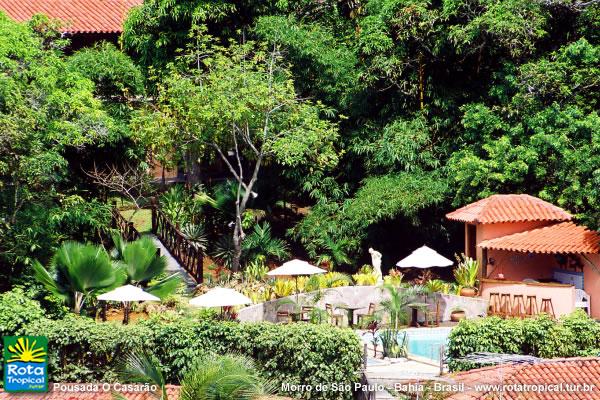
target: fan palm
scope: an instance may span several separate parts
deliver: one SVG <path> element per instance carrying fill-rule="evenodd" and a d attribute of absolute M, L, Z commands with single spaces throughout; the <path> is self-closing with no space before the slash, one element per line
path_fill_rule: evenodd
<path fill-rule="evenodd" d="M 124 283 L 125 275 L 120 263 L 112 261 L 103 247 L 75 242 L 65 242 L 55 254 L 50 263 L 50 272 L 37 261 L 33 263 L 34 277 L 51 292 L 72 306 L 73 311 L 79 314 L 86 300 L 90 295 L 102 290 L 110 289 Z"/>
<path fill-rule="evenodd" d="M 145 287 L 148 292 L 162 298 L 174 292 L 179 284 L 180 280 L 177 274 L 173 274 L 149 285 L 150 281 L 156 278 L 165 272 L 167 265 L 167 257 L 157 255 L 157 248 L 153 241 L 150 237 L 145 236 L 133 242 L 125 242 L 119 235 L 113 238 L 116 247 L 113 250 L 113 256 L 123 262 L 124 268 L 127 278 L 127 283 L 140 286 Z"/>

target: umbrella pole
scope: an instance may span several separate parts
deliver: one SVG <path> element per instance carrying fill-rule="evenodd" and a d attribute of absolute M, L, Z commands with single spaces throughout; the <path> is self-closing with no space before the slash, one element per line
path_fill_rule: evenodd
<path fill-rule="evenodd" d="M 298 275 L 295 275 L 296 291 L 296 303 L 298 304 L 299 299 L 298 296 Z"/>
<path fill-rule="evenodd" d="M 129 322 L 129 316 L 130 302 L 123 302 L 124 304 L 124 315 L 123 324 L 128 324 Z"/>

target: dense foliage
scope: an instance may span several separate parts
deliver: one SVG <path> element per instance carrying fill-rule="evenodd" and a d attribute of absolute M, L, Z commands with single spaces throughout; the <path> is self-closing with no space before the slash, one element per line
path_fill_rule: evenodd
<path fill-rule="evenodd" d="M 287 233 L 301 244 L 312 258 L 352 260 L 364 255 L 365 241 L 393 254 L 397 246 L 388 242 L 391 221 L 396 221 L 395 233 L 416 245 L 425 238 L 440 247 L 449 246 L 449 233 L 439 220 L 445 210 L 494 193 L 529 193 L 564 207 L 591 226 L 597 227 L 598 191 L 598 89 L 599 81 L 598 2 L 526 2 L 515 0 L 445 0 L 438 2 L 415 0 L 373 0 L 362 2 L 197 2 L 152 0 L 130 14 L 125 33 L 125 45 L 142 65 L 162 77 L 175 62 L 179 71 L 197 68 L 221 45 L 252 40 L 268 48 L 281 49 L 299 96 L 321 103 L 329 111 L 328 118 L 339 126 L 339 139 L 334 142 L 341 158 L 334 169 L 322 170 L 273 165 L 263 171 L 267 176 L 279 178 L 260 187 L 261 193 L 278 191 L 277 181 L 286 187 L 279 199 L 312 206 L 308 215 Z M 286 144 L 285 153 L 293 154 L 293 146 Z"/>
<path fill-rule="evenodd" d="M 474 320 L 464 320 L 450 333 L 448 346 L 449 366 L 451 370 L 463 370 L 481 367 L 459 359 L 471 353 L 482 352 L 531 355 L 543 358 L 586 356 L 595 356 L 600 354 L 600 325 L 581 310 L 579 310 L 556 321 L 543 314 L 535 318 L 523 319 L 491 317 Z"/>
<path fill-rule="evenodd" d="M 20 279 L 26 282 L 23 273 L 35 258 L 46 260 L 62 240 L 70 239 L 99 241 L 106 237 L 106 228 L 110 221 L 109 208 L 92 195 L 96 192 L 80 184 L 81 166 L 83 158 L 89 162 L 95 159 L 90 153 L 99 153 L 115 146 L 123 139 L 124 123 L 121 117 L 108 109 L 100 97 L 95 81 L 107 81 L 102 74 L 92 72 L 91 67 L 83 72 L 78 63 L 84 60 L 78 55 L 68 60 L 61 51 L 64 42 L 45 18 L 37 17 L 29 24 L 17 24 L 0 12 L 0 125 L 2 133 L 0 145 L 0 287 Z M 85 50 L 85 60 L 91 61 L 90 56 L 99 51 L 109 51 L 106 46 L 101 50 Z M 120 63 L 129 57 L 113 49 L 118 54 Z M 92 63 L 98 70 L 101 64 Z"/>
<path fill-rule="evenodd" d="M 90 319 L 72 315 L 62 320 L 52 320 L 40 319 L 26 325 L 25 333 L 48 336 L 50 359 L 50 377 L 51 381 L 86 382 L 109 382 L 117 379 L 119 355 L 123 355 L 141 348 L 149 350 L 159 361 L 167 382 L 178 383 L 196 358 L 209 353 L 221 354 L 231 352 L 247 355 L 256 361 L 263 377 L 274 380 L 280 389 L 282 381 L 292 384 L 317 384 L 323 382 L 338 382 L 352 385 L 358 378 L 357 374 L 361 363 L 361 346 L 355 332 L 322 325 L 303 324 L 279 325 L 268 323 L 257 323 L 241 324 L 233 322 L 218 322 L 208 319 L 203 320 L 179 318 L 170 321 L 151 320 L 132 325 L 122 325 L 118 323 L 97 323 Z M 312 393 L 311 398 L 323 398 L 332 399 L 351 398 L 351 393 Z"/>

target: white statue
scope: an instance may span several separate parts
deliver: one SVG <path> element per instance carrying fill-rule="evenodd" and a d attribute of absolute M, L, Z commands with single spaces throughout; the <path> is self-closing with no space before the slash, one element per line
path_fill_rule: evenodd
<path fill-rule="evenodd" d="M 381 267 L 382 254 L 372 248 L 369 248 L 369 252 L 371 255 L 372 260 L 372 264 L 374 268 L 374 272 L 377 276 L 377 283 L 378 285 L 383 283 L 383 278 L 382 274 Z"/>

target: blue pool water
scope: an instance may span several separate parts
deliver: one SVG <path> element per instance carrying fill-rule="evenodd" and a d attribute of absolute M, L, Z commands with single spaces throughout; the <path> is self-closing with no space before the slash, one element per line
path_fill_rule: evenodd
<path fill-rule="evenodd" d="M 447 347 L 448 338 L 451 328 L 419 328 L 415 329 L 407 329 L 399 333 L 399 335 L 408 335 L 407 344 L 409 356 L 415 356 L 437 364 L 440 360 L 440 350 L 442 346 Z M 361 336 L 364 343 L 372 344 L 372 336 L 369 332 Z M 381 344 L 378 345 L 378 350 L 381 351 Z"/>

